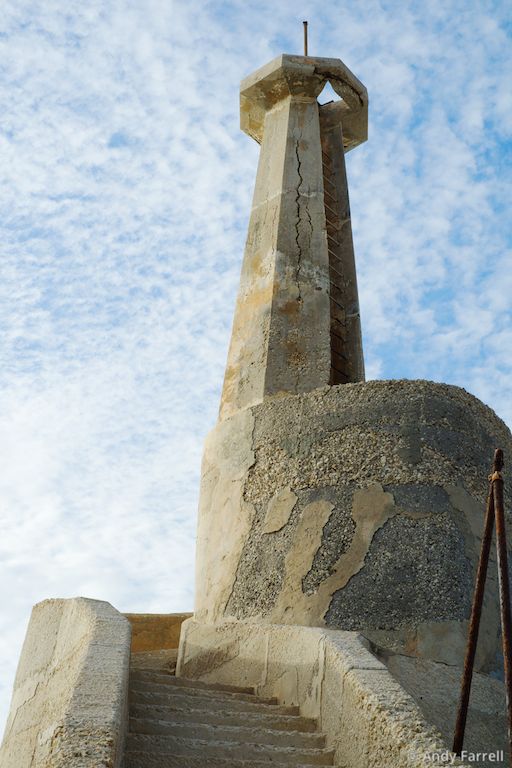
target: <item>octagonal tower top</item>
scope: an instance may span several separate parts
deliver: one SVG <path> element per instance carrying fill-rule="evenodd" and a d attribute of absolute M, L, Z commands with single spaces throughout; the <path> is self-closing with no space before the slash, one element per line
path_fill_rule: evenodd
<path fill-rule="evenodd" d="M 341 100 L 335 103 L 336 116 L 342 128 L 344 152 L 347 152 L 367 140 L 368 116 L 368 90 L 340 59 L 282 54 L 254 72 L 243 80 L 240 87 L 240 124 L 242 130 L 261 144 L 263 136 L 263 129 L 266 112 L 287 96 L 317 97 L 328 81 Z"/>

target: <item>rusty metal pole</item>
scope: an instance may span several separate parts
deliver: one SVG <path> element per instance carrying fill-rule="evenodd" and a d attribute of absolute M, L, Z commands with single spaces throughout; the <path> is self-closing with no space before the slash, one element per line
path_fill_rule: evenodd
<path fill-rule="evenodd" d="M 504 664 L 504 677 L 506 697 L 508 732 L 510 757 L 512 761 L 512 642 L 510 592 L 504 509 L 503 496 L 503 478 L 501 472 L 503 465 L 503 452 L 499 449 L 495 454 L 500 456 L 500 466 L 495 468 L 492 478 L 496 527 L 496 538 L 498 569 L 500 606 L 502 634 L 502 641 Z"/>
<path fill-rule="evenodd" d="M 489 485 L 483 534 L 470 620 L 467 645 L 461 687 L 461 691 L 456 719 L 452 751 L 460 756 L 463 745 L 473 672 L 481 615 L 488 564 L 494 524 L 494 504 L 493 485 L 492 480 Z M 496 453 L 493 468 L 496 472 Z"/>
<path fill-rule="evenodd" d="M 308 23 L 307 21 L 303 21 L 304 39 L 304 56 L 307 57 L 308 55 Z"/>

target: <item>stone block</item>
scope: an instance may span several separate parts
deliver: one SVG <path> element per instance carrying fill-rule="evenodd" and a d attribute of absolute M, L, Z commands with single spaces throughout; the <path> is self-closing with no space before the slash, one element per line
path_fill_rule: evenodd
<path fill-rule="evenodd" d="M 67 600 L 47 600 L 34 607 L 18 666 L 10 710 L 0 753 L 1 768 L 62 768 L 107 765 L 120 768 L 127 725 L 127 704 L 130 645 L 130 623 L 108 603 L 80 598 Z"/>

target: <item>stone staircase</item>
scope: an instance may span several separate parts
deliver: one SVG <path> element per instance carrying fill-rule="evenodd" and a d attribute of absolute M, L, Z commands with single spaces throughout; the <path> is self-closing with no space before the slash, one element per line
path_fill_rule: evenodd
<path fill-rule="evenodd" d="M 302 768 L 333 764 L 333 751 L 325 748 L 325 736 L 317 731 L 317 722 L 300 716 L 298 707 L 282 706 L 276 700 L 257 697 L 252 689 L 208 684 L 174 677 L 172 660 L 160 652 L 155 654 L 133 654 L 130 673 L 130 720 L 123 768 L 237 768 L 263 768 L 271 764 L 273 768 Z"/>

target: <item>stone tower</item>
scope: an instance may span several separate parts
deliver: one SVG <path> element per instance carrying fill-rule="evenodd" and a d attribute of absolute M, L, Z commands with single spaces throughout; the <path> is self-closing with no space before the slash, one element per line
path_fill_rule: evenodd
<path fill-rule="evenodd" d="M 206 441 L 203 461 L 197 549 L 195 620 L 206 626 L 233 619 L 358 630 L 378 646 L 393 651 L 456 663 L 462 659 L 477 557 L 487 474 L 494 447 L 500 445 L 512 456 L 511 433 L 489 408 L 460 388 L 424 381 L 365 381 L 357 287 L 344 154 L 367 138 L 368 99 L 366 89 L 340 60 L 281 55 L 241 83 L 241 128 L 262 145 L 218 422 Z M 494 670 L 499 649 L 499 621 L 495 584 L 490 589 L 478 662 L 481 669 Z M 316 98 L 328 81 L 341 100 L 320 106 Z"/>
<path fill-rule="evenodd" d="M 81 598 L 43 601 L 34 607 L 20 659 L 0 756 L 1 768 L 75 768 L 164 766 L 333 765 L 349 768 L 421 768 L 448 755 L 432 723 L 451 741 L 450 718 L 456 707 L 457 665 L 462 663 L 490 460 L 498 445 L 512 458 L 512 435 L 489 408 L 460 388 L 424 381 L 365 381 L 357 290 L 344 155 L 366 139 L 368 101 L 365 88 L 339 60 L 283 55 L 242 82 L 241 127 L 262 146 L 218 423 L 207 438 L 203 458 L 198 530 L 195 614 L 122 614 L 106 602 Z M 497 680 L 481 673 L 473 681 L 476 703 L 471 713 L 473 752 L 498 750 L 507 728 L 499 715 L 503 693 Z M 500 654 L 496 568 L 491 566 L 476 665 L 482 672 L 496 672 Z M 328 80 L 341 100 L 320 106 L 316 98 Z"/>
<path fill-rule="evenodd" d="M 367 139 L 368 102 L 366 89 L 339 60 L 282 55 L 243 81 L 241 88 L 241 129 L 262 145 L 220 411 L 222 419 L 271 395 L 306 392 L 325 385 L 365 380 L 356 276 L 344 153 Z M 317 97 L 328 80 L 343 100 L 320 106 Z"/>

